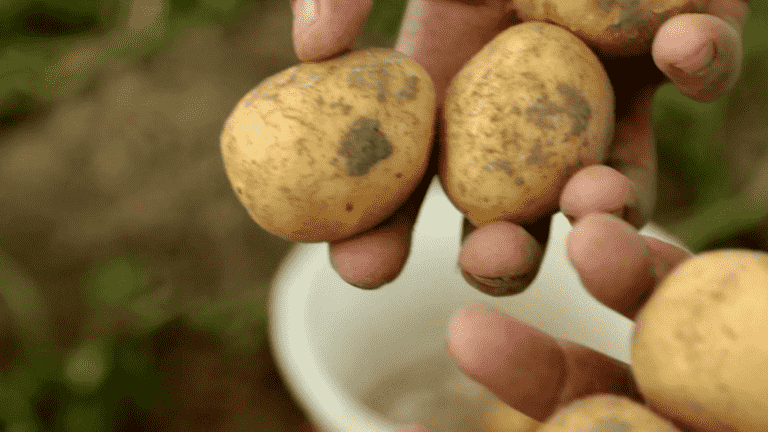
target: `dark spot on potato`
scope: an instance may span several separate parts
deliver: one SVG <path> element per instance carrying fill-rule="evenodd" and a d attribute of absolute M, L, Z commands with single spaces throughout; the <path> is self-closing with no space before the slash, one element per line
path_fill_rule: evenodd
<path fill-rule="evenodd" d="M 396 178 L 402 178 L 403 176 L 403 174 L 399 172 L 400 173 L 396 173 Z"/>
<path fill-rule="evenodd" d="M 330 104 L 328 105 L 332 108 L 340 107 L 341 108 L 344 115 L 348 115 L 351 111 L 352 108 L 351 105 L 344 103 L 344 101 L 343 97 L 336 102 Z"/>
<path fill-rule="evenodd" d="M 726 296 L 722 291 L 711 291 L 709 295 L 712 300 L 716 302 L 722 302 L 725 300 Z"/>
<path fill-rule="evenodd" d="M 386 94 L 388 90 L 389 82 L 389 75 L 387 69 L 383 68 L 377 71 L 378 85 L 378 89 L 377 100 L 382 103 L 386 101 Z"/>
<path fill-rule="evenodd" d="M 400 91 L 399 95 L 409 100 L 413 100 L 416 99 L 419 89 L 419 76 L 412 75 L 407 77 L 405 81 L 406 87 Z"/>
<path fill-rule="evenodd" d="M 361 176 L 366 174 L 374 164 L 381 160 L 385 159 L 392 154 L 393 148 L 391 144 L 384 134 L 379 129 L 379 120 L 366 117 L 360 117 L 353 124 L 342 140 L 338 154 L 347 158 L 347 171 L 350 176 Z"/>
<path fill-rule="evenodd" d="M 563 113 L 562 107 L 548 99 L 545 94 L 545 97 L 538 99 L 535 105 L 528 107 L 526 114 L 531 122 L 540 128 L 544 129 L 555 130 L 555 123 L 548 117 Z"/>
<path fill-rule="evenodd" d="M 634 428 L 631 424 L 621 419 L 615 418 L 597 418 L 594 422 L 590 432 L 631 432 Z"/>
<path fill-rule="evenodd" d="M 346 202 L 346 206 L 345 208 L 347 212 L 349 212 L 353 211 L 354 207 L 354 206 L 352 202 L 348 202 L 347 204 Z"/>
<path fill-rule="evenodd" d="M 466 194 L 466 187 L 463 183 L 459 183 L 459 189 L 462 195 Z"/>
<path fill-rule="evenodd" d="M 242 195 L 243 193 L 242 188 L 238 187 L 236 189 L 237 194 Z"/>
<path fill-rule="evenodd" d="M 498 169 L 502 170 L 511 176 L 515 174 L 515 171 L 508 160 L 502 159 L 498 159 L 487 162 L 483 168 L 490 171 L 494 171 Z"/>
<path fill-rule="evenodd" d="M 523 178 L 521 177 L 516 177 L 515 179 L 515 183 L 517 186 L 521 186 L 525 184 L 525 182 Z"/>
<path fill-rule="evenodd" d="M 579 90 L 567 84 L 560 82 L 557 86 L 558 91 L 564 99 L 566 114 L 570 116 L 573 122 L 570 134 L 575 135 L 581 135 L 587 128 L 592 115 L 591 107 L 589 103 Z"/>
<path fill-rule="evenodd" d="M 732 340 L 737 340 L 737 336 L 734 330 L 730 327 L 724 324 L 723 323 L 722 328 L 723 334 L 727 337 Z"/>
<path fill-rule="evenodd" d="M 375 88 L 377 91 L 377 100 L 382 103 L 386 101 L 386 95 L 388 91 L 389 83 L 389 73 L 385 64 L 377 64 L 366 70 L 360 68 L 356 68 L 351 71 L 348 77 L 349 84 L 351 87 L 366 88 Z M 372 79 L 368 79 L 366 72 L 371 73 L 376 76 Z"/>
<path fill-rule="evenodd" d="M 540 167 L 543 167 L 547 165 L 549 158 L 550 158 L 556 155 L 556 153 L 551 151 L 543 152 L 541 143 L 535 145 L 526 159 L 525 163 L 529 165 L 536 165 Z"/>
<path fill-rule="evenodd" d="M 557 86 L 557 90 L 560 94 L 563 100 L 563 104 L 561 105 L 549 99 L 546 93 L 531 106 L 526 109 L 526 114 L 531 122 L 542 129 L 555 129 L 555 124 L 550 117 L 564 114 L 571 119 L 572 125 L 569 134 L 576 136 L 581 135 L 587 128 L 592 115 L 591 110 L 591 106 L 584 96 L 575 88 L 567 84 L 560 82 Z"/>
<path fill-rule="evenodd" d="M 322 96 L 318 96 L 315 101 L 317 104 L 321 106 L 324 105 L 324 98 L 323 100 Z"/>
<path fill-rule="evenodd" d="M 606 12 L 610 11 L 610 10 L 614 3 L 614 0 L 597 0 L 596 4 L 597 4 L 600 9 Z"/>

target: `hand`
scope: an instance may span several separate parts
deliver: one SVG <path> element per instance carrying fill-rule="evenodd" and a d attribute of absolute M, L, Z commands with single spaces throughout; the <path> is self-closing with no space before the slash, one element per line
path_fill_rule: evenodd
<path fill-rule="evenodd" d="M 568 181 L 560 198 L 560 208 L 573 223 L 593 212 L 612 213 L 638 228 L 646 223 L 653 211 L 656 197 L 656 152 L 651 121 L 651 99 L 660 84 L 669 79 L 686 95 L 700 101 L 710 101 L 729 91 L 740 75 L 742 60 L 742 31 L 748 10 L 746 0 L 711 0 L 706 14 L 687 14 L 674 17 L 661 27 L 654 42 L 652 55 L 614 60 L 603 59 L 616 93 L 617 120 L 615 138 L 605 165 L 585 167 Z M 514 23 L 513 0 L 410 0 L 395 48 L 419 62 L 434 79 L 440 116 L 446 87 L 465 62 L 501 31 Z M 551 220 L 549 216 L 527 226 L 501 222 L 475 227 L 465 220 L 460 265 L 467 281 L 478 289 L 493 295 L 508 295 L 521 291 L 533 280 L 541 262 Z M 401 208 L 387 220 L 369 231 L 329 245 L 332 265 L 344 280 L 361 287 L 374 288 L 391 281 L 400 273 L 408 256 L 413 226 L 428 185 L 436 172 L 437 153 L 421 185 Z M 319 60 L 339 53 L 350 46 L 370 11 L 372 0 L 313 0 L 291 0 L 294 11 L 294 46 L 300 61 Z"/>
<path fill-rule="evenodd" d="M 643 401 L 628 365 L 578 344 L 553 337 L 486 305 L 474 304 L 455 312 L 448 326 L 447 347 L 456 364 L 470 377 L 490 390 L 502 401 L 531 418 L 543 422 L 562 406 L 582 397 L 597 393 L 608 393 L 629 397 L 639 402 Z M 677 264 L 691 256 L 688 252 L 653 238 L 639 235 L 634 227 L 612 215 L 594 214 L 584 217 L 576 224 L 567 241 L 567 253 L 585 286 L 595 299 L 632 320 L 660 282 Z M 402 426 L 396 432 L 432 432 L 420 426 Z"/>

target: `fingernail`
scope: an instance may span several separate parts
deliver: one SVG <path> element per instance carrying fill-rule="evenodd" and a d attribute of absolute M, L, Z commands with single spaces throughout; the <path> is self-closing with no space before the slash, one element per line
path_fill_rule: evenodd
<path fill-rule="evenodd" d="M 716 52 L 714 42 L 709 42 L 700 48 L 698 51 L 677 63 L 673 64 L 673 66 L 692 76 L 705 76 L 714 62 L 713 62 Z"/>
<path fill-rule="evenodd" d="M 536 275 L 536 271 L 521 275 L 515 275 L 495 277 L 484 277 L 471 274 L 462 269 L 461 272 L 463 277 L 470 285 L 487 294 L 495 297 L 511 295 L 517 294 L 523 292 L 530 284 Z"/>
<path fill-rule="evenodd" d="M 294 10 L 294 12 L 296 23 L 302 27 L 306 27 L 312 24 L 317 18 L 318 13 L 317 9 L 316 0 L 299 0 L 297 6 Z"/>

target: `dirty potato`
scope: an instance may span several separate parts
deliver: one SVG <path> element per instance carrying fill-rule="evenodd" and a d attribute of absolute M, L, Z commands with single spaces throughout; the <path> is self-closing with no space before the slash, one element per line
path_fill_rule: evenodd
<path fill-rule="evenodd" d="M 225 123 L 220 142 L 226 172 L 236 194 L 252 218 L 263 228 L 288 240 L 303 242 L 330 241 L 345 238 L 370 228 L 386 219 L 408 198 L 424 175 L 430 154 L 435 108 L 435 95 L 431 78 L 416 62 L 391 49 L 374 48 L 351 52 L 327 61 L 300 64 L 266 79 L 241 100 Z"/>
<path fill-rule="evenodd" d="M 709 0 L 516 0 L 515 5 L 519 18 L 525 21 L 533 20 L 550 22 L 567 28 L 602 54 L 624 56 L 641 54 L 650 52 L 654 36 L 662 24 L 676 14 L 703 11 Z"/>
<path fill-rule="evenodd" d="M 444 188 L 456 207 L 476 225 L 503 220 L 518 223 L 528 222 L 556 210 L 562 189 L 570 176 L 578 169 L 603 161 L 614 131 L 614 102 L 612 86 L 599 60 L 586 45 L 568 31 L 551 24 L 530 22 L 511 27 L 500 34 L 472 58 L 454 78 L 447 91 L 444 113 L 445 133 L 441 148 L 440 177 Z"/>
<path fill-rule="evenodd" d="M 658 416 L 642 405 L 627 398 L 608 394 L 599 394 L 575 401 L 558 411 L 539 428 L 537 432 L 581 432 L 585 431 L 598 432 L 680 432 L 670 422 Z"/>
<path fill-rule="evenodd" d="M 768 431 L 768 317 L 768 253 L 743 250 L 721 250 L 701 254 L 685 261 L 662 282 L 638 315 L 632 345 L 632 368 L 640 389 L 654 408 L 671 418 L 676 418 L 699 431 L 725 431 L 758 432 Z"/>

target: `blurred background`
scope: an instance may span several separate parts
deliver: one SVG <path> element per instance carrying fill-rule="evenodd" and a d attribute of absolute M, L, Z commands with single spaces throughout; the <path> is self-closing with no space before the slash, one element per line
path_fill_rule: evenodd
<path fill-rule="evenodd" d="M 251 221 L 230 188 L 221 163 L 218 139 L 223 122 L 239 98 L 263 79 L 298 62 L 291 45 L 291 13 L 288 0 L 0 0 L 0 431 L 301 431 L 304 415 L 284 389 L 266 343 L 265 299 L 270 280 L 291 245 L 264 232 Z M 686 241 L 696 251 L 726 247 L 768 250 L 768 3 L 756 1 L 745 34 L 746 61 L 742 81 L 729 96 L 707 105 L 688 101 L 669 86 L 657 93 L 654 112 L 661 169 L 656 220 Z M 357 45 L 392 46 L 406 0 L 378 0 Z"/>

